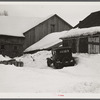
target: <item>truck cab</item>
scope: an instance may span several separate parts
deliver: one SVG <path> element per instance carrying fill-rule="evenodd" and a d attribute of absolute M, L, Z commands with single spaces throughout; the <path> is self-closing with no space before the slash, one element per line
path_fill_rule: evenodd
<path fill-rule="evenodd" d="M 51 58 L 47 58 L 47 64 L 50 68 L 53 63 L 53 67 L 56 69 L 60 69 L 67 66 L 74 66 L 75 65 L 75 61 L 73 56 L 72 58 L 72 53 L 71 48 L 64 47 L 60 47 L 58 48 L 52 49 L 51 53 L 52 51 L 52 57 Z"/>

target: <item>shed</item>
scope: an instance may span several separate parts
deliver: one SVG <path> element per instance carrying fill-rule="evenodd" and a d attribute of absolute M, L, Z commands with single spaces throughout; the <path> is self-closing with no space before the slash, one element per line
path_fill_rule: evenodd
<path fill-rule="evenodd" d="M 66 47 L 71 47 L 73 52 L 76 53 L 88 53 L 93 54 L 100 53 L 100 26 L 96 27 L 84 28 L 79 29 L 81 28 L 76 28 L 69 31 L 61 38 L 63 41 L 63 46 Z"/>

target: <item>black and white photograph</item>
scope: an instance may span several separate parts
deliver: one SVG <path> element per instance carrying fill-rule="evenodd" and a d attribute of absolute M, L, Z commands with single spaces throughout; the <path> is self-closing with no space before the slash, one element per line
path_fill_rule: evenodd
<path fill-rule="evenodd" d="M 0 2 L 0 98 L 19 97 L 53 97 L 62 98 L 73 97 L 77 96 L 86 98 L 90 96 L 96 97 L 100 98 L 100 2 L 41 2 L 14 2 Z"/>

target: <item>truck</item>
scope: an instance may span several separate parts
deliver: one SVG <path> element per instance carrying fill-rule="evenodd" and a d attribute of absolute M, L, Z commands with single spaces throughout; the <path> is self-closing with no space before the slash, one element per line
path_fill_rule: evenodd
<path fill-rule="evenodd" d="M 52 67 L 56 69 L 60 69 L 64 67 L 70 66 L 74 66 L 76 63 L 75 59 L 72 55 L 72 51 L 71 48 L 65 47 L 59 47 L 51 50 L 52 54 L 53 55 L 49 58 L 47 58 L 47 65 L 50 67 Z"/>

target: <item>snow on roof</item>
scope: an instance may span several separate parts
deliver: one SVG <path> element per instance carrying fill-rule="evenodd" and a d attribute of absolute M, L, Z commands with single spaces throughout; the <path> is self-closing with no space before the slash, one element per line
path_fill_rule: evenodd
<path fill-rule="evenodd" d="M 35 26 L 34 25 L 34 24 L 38 23 L 36 22 L 41 20 L 38 18 L 33 18 L 21 17 L 17 17 L 13 16 L 15 17 L 7 16 L 0 16 L 0 35 L 4 35 L 15 36 L 24 37 L 23 33 L 29 29 Z"/>
<path fill-rule="evenodd" d="M 51 33 L 47 35 L 39 41 L 34 44 L 25 50 L 24 52 L 27 52 L 36 50 L 41 49 L 45 49 L 57 44 L 61 42 L 62 40 L 59 38 L 61 37 L 68 31 L 63 31 L 61 32 L 57 32 Z"/>
<path fill-rule="evenodd" d="M 45 18 L 30 17 L 25 17 L 11 16 L 0 16 L 0 35 L 17 36 L 20 37 L 24 37 L 23 33 L 36 26 L 46 20 L 53 16 L 54 16 L 54 14 Z"/>
<path fill-rule="evenodd" d="M 84 28 L 80 28 L 82 29 L 78 28 L 72 29 L 65 33 L 63 37 L 60 38 L 62 39 L 72 37 L 83 36 L 97 34 L 95 33 L 100 32 L 100 26 L 95 26 L 97 27 Z"/>

